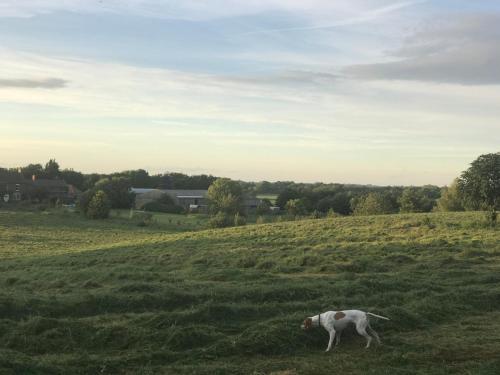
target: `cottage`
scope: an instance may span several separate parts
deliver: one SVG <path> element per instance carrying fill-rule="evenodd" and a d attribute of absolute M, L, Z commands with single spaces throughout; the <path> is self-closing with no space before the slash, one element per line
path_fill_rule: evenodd
<path fill-rule="evenodd" d="M 0 194 L 4 200 L 9 202 L 25 200 L 59 200 L 66 203 L 75 201 L 81 192 L 73 186 L 68 184 L 62 180 L 37 179 L 34 175 L 31 180 L 25 178 L 20 174 L 9 174 L 0 177 Z"/>

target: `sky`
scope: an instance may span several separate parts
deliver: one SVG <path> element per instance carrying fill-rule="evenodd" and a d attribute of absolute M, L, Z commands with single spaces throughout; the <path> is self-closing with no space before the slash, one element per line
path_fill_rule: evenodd
<path fill-rule="evenodd" d="M 500 1 L 479 0 L 185 0 L 0 0 L 0 167 L 14 167 L 55 158 L 62 167 L 89 172 L 107 172 L 143 168 L 154 174 L 171 171 L 193 174 L 203 173 L 251 181 L 284 180 L 392 185 L 448 184 L 479 155 L 500 150 Z"/>

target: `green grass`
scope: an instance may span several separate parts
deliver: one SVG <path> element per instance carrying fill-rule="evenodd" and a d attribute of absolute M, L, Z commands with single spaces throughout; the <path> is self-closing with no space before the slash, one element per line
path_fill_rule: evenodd
<path fill-rule="evenodd" d="M 479 213 L 421 214 L 339 218 L 278 223 L 218 230 L 170 231 L 160 225 L 141 228 L 124 216 L 102 221 L 88 221 L 74 214 L 15 212 L 0 212 L 0 374 L 333 374 L 498 374 L 500 369 L 500 233 L 485 226 Z M 391 317 L 389 322 L 373 322 L 385 344 L 365 351 L 363 339 L 354 334 L 346 334 L 340 347 L 332 353 L 324 354 L 328 335 L 323 331 L 302 332 L 298 327 L 304 317 L 327 309 L 359 308 Z"/>

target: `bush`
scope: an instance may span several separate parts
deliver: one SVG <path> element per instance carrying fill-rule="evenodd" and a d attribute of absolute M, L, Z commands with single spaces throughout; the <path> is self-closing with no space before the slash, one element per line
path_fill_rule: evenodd
<path fill-rule="evenodd" d="M 211 218 L 209 222 L 209 226 L 213 228 L 221 228 L 228 227 L 232 225 L 232 220 L 231 222 L 230 217 L 222 212 L 219 212 Z"/>
<path fill-rule="evenodd" d="M 159 200 L 149 202 L 144 205 L 143 208 L 145 211 L 156 212 L 169 213 L 176 214 L 180 214 L 184 212 L 184 208 L 181 206 L 174 204 L 167 204 L 163 203 Z"/>
<path fill-rule="evenodd" d="M 86 212 L 86 216 L 91 219 L 103 219 L 108 217 L 111 207 L 111 203 L 109 199 L 104 191 L 98 190 L 93 196 L 90 201 Z"/>
<path fill-rule="evenodd" d="M 246 218 L 238 213 L 236 213 L 234 217 L 234 225 L 237 226 L 241 226 L 246 225 Z"/>
<path fill-rule="evenodd" d="M 388 196 L 380 193 L 368 193 L 368 194 L 352 201 L 353 211 L 354 215 L 377 215 L 391 213 L 392 209 Z"/>
<path fill-rule="evenodd" d="M 271 202 L 267 199 L 263 199 L 259 205 L 258 206 L 256 210 L 257 215 L 264 215 L 269 213 L 270 211 L 270 207 L 272 206 Z"/>

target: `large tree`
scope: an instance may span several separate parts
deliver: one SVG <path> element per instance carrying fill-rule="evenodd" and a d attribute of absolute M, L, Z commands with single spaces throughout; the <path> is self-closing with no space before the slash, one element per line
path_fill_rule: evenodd
<path fill-rule="evenodd" d="M 227 178 L 220 178 L 215 180 L 208 190 L 208 196 L 210 211 L 214 214 L 221 212 L 228 215 L 234 215 L 237 213 L 242 213 L 243 198 L 242 189 L 240 184 Z"/>
<path fill-rule="evenodd" d="M 496 212 L 500 207 L 500 152 L 478 156 L 476 160 L 472 162 L 470 168 L 463 172 L 459 178 L 458 183 L 459 190 L 464 200 L 464 203 L 467 208 L 486 210 L 490 212 L 490 219 L 492 224 L 496 223 L 497 214 Z"/>
<path fill-rule="evenodd" d="M 94 190 L 101 190 L 105 192 L 111 203 L 111 208 L 130 208 L 134 200 L 134 194 L 130 192 L 131 185 L 129 179 L 122 177 L 115 177 L 111 178 L 105 178 L 98 181 L 95 185 Z"/>
<path fill-rule="evenodd" d="M 46 177 L 50 179 L 55 179 L 59 177 L 60 175 L 60 167 L 58 163 L 57 163 L 55 159 L 50 159 L 46 164 L 44 169 Z"/>

